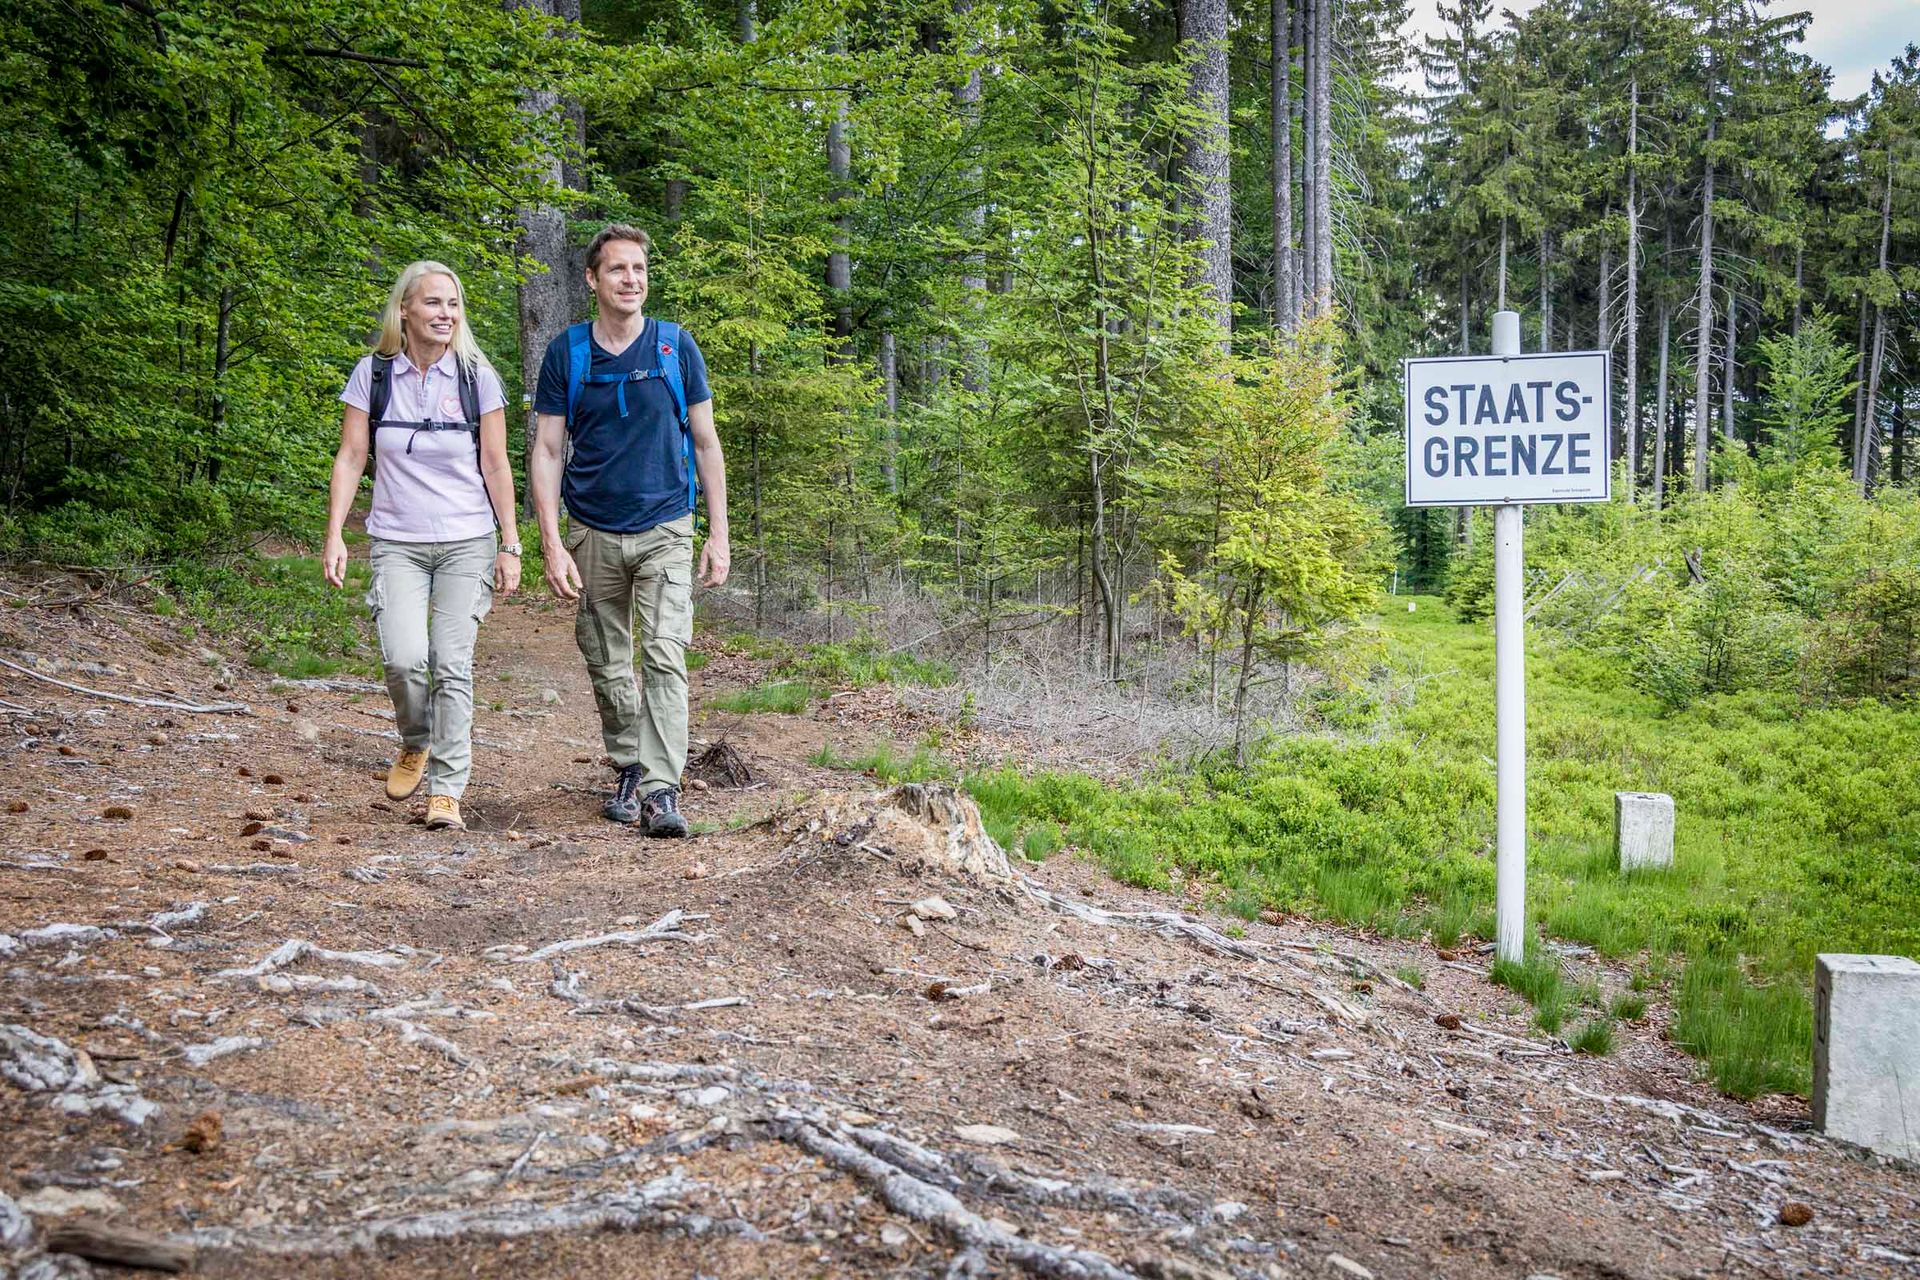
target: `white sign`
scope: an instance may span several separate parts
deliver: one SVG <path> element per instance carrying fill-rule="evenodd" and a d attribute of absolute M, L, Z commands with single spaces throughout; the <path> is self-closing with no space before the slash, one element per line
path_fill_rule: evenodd
<path fill-rule="evenodd" d="M 1611 466 L 1610 357 L 1605 351 L 1503 356 L 1421 358 L 1404 360 L 1407 456 L 1405 501 L 1407 506 L 1466 506 L 1523 503 L 1603 502 L 1610 499 Z"/>

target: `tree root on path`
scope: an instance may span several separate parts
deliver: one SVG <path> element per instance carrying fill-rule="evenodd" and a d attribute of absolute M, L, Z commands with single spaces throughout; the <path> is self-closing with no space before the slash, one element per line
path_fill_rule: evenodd
<path fill-rule="evenodd" d="M 508 946 L 488 948 L 487 958 L 519 964 L 532 963 L 566 953 L 608 945 L 664 941 L 699 942 L 709 935 L 682 933 L 678 927 L 683 921 L 707 919 L 706 913 L 688 913 L 675 908 L 642 929 L 621 931 L 555 942 L 523 955 L 512 955 Z"/>
<path fill-rule="evenodd" d="M 502 1239 L 562 1231 L 655 1230 L 677 1228 L 693 1236 L 734 1233 L 754 1242 L 765 1238 L 750 1224 L 737 1219 L 717 1220 L 702 1215 L 675 1212 L 682 1198 L 701 1187 L 677 1169 L 636 1189 L 544 1205 L 531 1202 L 453 1210 L 366 1221 L 337 1227 L 246 1229 L 215 1227 L 174 1234 L 170 1239 L 202 1249 L 276 1255 L 339 1255 L 387 1244 L 472 1237 Z"/>
<path fill-rule="evenodd" d="M 800 1112 L 783 1108 L 767 1123 L 773 1134 L 873 1187 L 890 1208 L 911 1220 L 936 1227 L 968 1251 L 990 1251 L 1006 1256 L 1032 1275 L 1070 1280 L 1135 1280 L 1133 1274 L 1096 1251 L 1053 1246 L 1015 1235 L 969 1209 L 950 1191 L 932 1184 L 825 1128 Z"/>
<path fill-rule="evenodd" d="M 397 968 L 405 965 L 407 955 L 417 954 L 410 949 L 390 948 L 377 951 L 333 951 L 302 939 L 289 939 L 253 965 L 219 971 L 216 977 L 259 977 L 286 967 L 308 956 L 325 961 L 381 968 Z"/>

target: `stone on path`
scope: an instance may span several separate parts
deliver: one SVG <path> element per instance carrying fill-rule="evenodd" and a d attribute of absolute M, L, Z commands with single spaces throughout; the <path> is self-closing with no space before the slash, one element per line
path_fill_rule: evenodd
<path fill-rule="evenodd" d="M 1822 953 L 1816 959 L 1813 1121 L 1829 1136 L 1896 1157 L 1920 1161 L 1920 964 L 1908 957 Z"/>
<path fill-rule="evenodd" d="M 1620 870 L 1670 868 L 1673 864 L 1674 808 L 1671 796 L 1659 793 L 1617 792 L 1616 799 L 1618 861 Z"/>

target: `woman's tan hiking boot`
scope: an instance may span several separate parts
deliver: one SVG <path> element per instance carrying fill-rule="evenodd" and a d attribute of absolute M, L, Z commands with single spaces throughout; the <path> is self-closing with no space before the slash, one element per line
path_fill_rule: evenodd
<path fill-rule="evenodd" d="M 412 796 L 418 789 L 424 776 L 429 753 L 424 749 L 402 749 L 388 771 L 385 786 L 386 795 L 392 800 L 403 800 Z"/>
<path fill-rule="evenodd" d="M 466 825 L 461 816 L 458 801 L 452 797 L 443 795 L 431 795 L 428 801 L 426 824 L 427 829 L 445 829 L 466 830 Z"/>

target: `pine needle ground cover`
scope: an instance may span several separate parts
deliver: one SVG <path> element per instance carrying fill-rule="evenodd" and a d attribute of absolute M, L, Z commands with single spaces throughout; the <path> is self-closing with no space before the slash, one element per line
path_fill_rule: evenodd
<path fill-rule="evenodd" d="M 1920 797 L 1911 772 L 1920 755 L 1920 709 L 1869 702 L 1811 709 L 1788 695 L 1716 695 L 1674 713 L 1632 686 L 1618 663 L 1535 637 L 1529 657 L 1529 920 L 1543 937 L 1587 945 L 1634 970 L 1636 990 L 1663 988 L 1674 1006 L 1673 1039 L 1699 1056 L 1719 1087 L 1740 1096 L 1810 1089 L 1812 959 L 1819 950 L 1920 955 Z M 966 779 L 992 831 L 1011 849 L 1085 849 L 1126 882 L 1166 889 L 1177 879 L 1210 881 L 1223 905 L 1252 919 L 1260 910 L 1305 911 L 1395 936 L 1428 936 L 1441 946 L 1492 935 L 1494 804 L 1493 644 L 1490 624 L 1456 622 L 1441 602 L 1424 598 L 1382 614 L 1392 672 L 1369 708 L 1344 707 L 1340 719 L 1369 727 L 1272 741 L 1250 767 L 1172 769 L 1122 789 L 1079 775 L 998 770 Z M 1618 790 L 1667 791 L 1677 802 L 1676 860 L 1672 871 L 1623 875 L 1614 866 L 1613 795 Z M 1544 952 L 1507 978 L 1550 1030 L 1587 999 L 1556 957 Z M 1645 1006 L 1628 996 L 1618 1016 L 1637 1017 Z M 890 760 L 869 758 L 858 763 L 886 774 Z M 1582 1040 L 1592 1050 L 1608 1041 L 1595 1029 Z"/>

